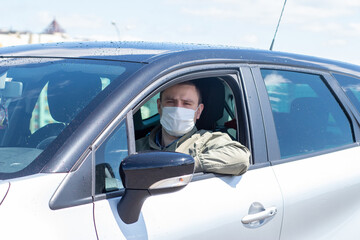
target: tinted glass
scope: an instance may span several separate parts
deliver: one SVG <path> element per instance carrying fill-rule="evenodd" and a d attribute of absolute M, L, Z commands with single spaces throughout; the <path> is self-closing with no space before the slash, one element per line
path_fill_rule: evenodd
<path fill-rule="evenodd" d="M 88 60 L 37 59 L 5 59 L 0 62 L 0 179 L 2 173 L 15 173 L 25 168 L 58 136 L 92 99 L 113 82 L 117 83 L 139 68 L 141 64 Z M 31 169 L 26 169 L 29 174 Z"/>
<path fill-rule="evenodd" d="M 118 190 L 123 188 L 123 187 L 119 173 L 119 169 L 121 161 L 128 155 L 128 147 L 127 142 L 126 125 L 124 120 L 105 142 L 104 142 L 96 152 L 96 194 L 103 193 Z"/>
<path fill-rule="evenodd" d="M 351 77 L 338 74 L 334 74 L 335 77 L 338 81 L 346 93 L 348 97 L 352 102 L 359 112 L 360 112 L 360 79 L 358 78 Z"/>
<path fill-rule="evenodd" d="M 353 142 L 353 136 L 349 120 L 332 94 L 325 84 L 320 76 L 316 75 L 286 71 L 268 70 L 264 68 L 261 72 L 267 88 L 272 109 L 282 158 L 305 154 L 336 147 L 342 146 Z"/>
<path fill-rule="evenodd" d="M 152 117 L 157 114 L 158 114 L 157 103 L 157 99 L 159 99 L 160 93 L 158 93 L 148 101 L 140 108 L 142 121 Z"/>

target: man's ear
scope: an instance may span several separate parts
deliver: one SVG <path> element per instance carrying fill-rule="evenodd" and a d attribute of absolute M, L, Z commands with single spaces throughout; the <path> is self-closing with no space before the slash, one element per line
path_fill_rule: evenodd
<path fill-rule="evenodd" d="M 204 108 L 204 104 L 201 103 L 198 107 L 198 109 L 196 113 L 195 112 L 196 119 L 199 119 Z"/>
<path fill-rule="evenodd" d="M 161 108 L 161 102 L 159 97 L 157 100 L 157 106 L 158 112 L 160 115 L 161 116 L 162 115 Z"/>

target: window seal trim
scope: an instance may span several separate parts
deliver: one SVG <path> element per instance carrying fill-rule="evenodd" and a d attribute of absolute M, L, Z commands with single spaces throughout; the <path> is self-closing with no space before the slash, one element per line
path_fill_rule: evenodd
<path fill-rule="evenodd" d="M 326 76 L 325 76 L 327 81 L 338 97 L 343 106 L 348 114 L 350 119 L 352 120 L 352 126 L 354 134 L 355 141 L 358 142 L 360 141 L 360 128 L 359 130 L 360 124 L 360 116 L 359 112 L 355 106 L 349 98 L 339 82 L 336 78 L 332 73 L 330 73 Z M 339 75 L 343 75 L 345 74 L 341 74 L 335 73 Z M 358 78 L 359 80 L 360 82 L 360 78 Z"/>
<path fill-rule="evenodd" d="M 131 109 L 127 114 L 126 118 L 127 134 L 127 138 L 128 144 L 127 142 L 128 148 L 128 155 L 134 154 L 136 151 L 135 144 L 135 133 L 133 117 L 133 112 Z"/>
<path fill-rule="evenodd" d="M 273 139 L 278 139 L 277 136 L 273 115 L 270 102 L 268 97 L 268 93 L 264 82 L 261 73 L 261 66 L 251 65 L 250 69 L 252 73 L 256 87 L 259 100 L 260 110 L 263 123 L 264 132 L 268 162 L 274 159 L 280 159 L 280 149 L 278 141 L 273 141 Z"/>
<path fill-rule="evenodd" d="M 251 141 L 251 147 L 252 161 L 253 159 L 252 165 L 268 162 L 267 144 L 266 143 L 264 124 L 261 108 L 259 96 L 254 76 L 252 71 L 249 66 L 240 66 L 241 77 L 240 79 L 241 83 L 240 84 L 243 96 L 246 97 L 245 102 L 248 113 L 248 119 L 247 126 Z"/>

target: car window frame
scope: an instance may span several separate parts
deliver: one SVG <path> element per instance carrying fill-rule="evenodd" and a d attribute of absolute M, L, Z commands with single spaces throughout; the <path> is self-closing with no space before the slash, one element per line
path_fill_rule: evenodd
<path fill-rule="evenodd" d="M 244 124 L 247 126 L 246 135 L 249 148 L 254 151 L 252 148 L 252 136 L 249 121 L 250 109 L 257 104 L 252 103 L 250 108 L 248 104 L 248 93 L 245 89 L 244 83 L 250 81 L 247 85 L 252 85 L 252 95 L 256 94 L 251 74 L 249 76 L 249 71 L 245 65 L 241 66 L 238 64 L 206 64 L 199 66 L 188 66 L 171 72 L 153 80 L 151 84 L 143 89 L 137 96 L 137 97 L 131 100 L 127 105 L 107 127 L 103 131 L 101 135 L 95 140 L 90 148 L 92 149 L 93 161 L 93 170 L 95 167 L 95 155 L 96 151 L 100 146 L 112 133 L 125 117 L 128 136 L 128 155 L 136 153 L 135 142 L 135 136 L 133 114 L 140 110 L 140 107 L 148 100 L 164 89 L 173 84 L 189 80 L 207 77 L 223 77 L 228 76 L 234 79 L 233 80 L 230 87 L 233 92 L 236 106 L 239 104 L 243 104 L 242 108 L 247 116 Z M 110 198 L 122 196 L 124 192 L 124 188 L 113 192 L 98 194 L 95 195 L 95 187 L 94 170 L 93 171 L 93 196 L 95 201 Z M 192 181 L 196 181 L 200 180 L 225 175 L 221 175 L 210 173 L 195 173 Z M 256 161 L 252 161 L 251 169 L 269 165 L 266 157 L 265 164 L 257 165 L 255 166 Z M 258 101 L 257 98 L 249 98 L 253 101 Z M 236 111 L 236 116 L 239 117 L 239 111 Z M 256 137 L 264 138 L 259 135 Z M 242 79 L 241 75 L 245 75 Z M 252 126 L 257 126 L 253 124 Z"/>
<path fill-rule="evenodd" d="M 135 138 L 133 120 L 133 111 L 127 108 L 120 112 L 120 113 L 106 128 L 103 132 L 93 143 L 90 148 L 92 157 L 91 161 L 92 163 L 92 194 L 94 201 L 101 200 L 111 197 L 118 197 L 123 195 L 125 191 L 125 188 L 120 189 L 115 191 L 103 193 L 96 193 L 96 171 L 95 173 L 96 167 L 96 155 L 97 151 L 111 136 L 116 130 L 117 132 L 118 127 L 121 123 L 125 123 L 126 132 L 127 136 L 127 141 L 128 155 L 135 154 L 135 145 L 130 143 L 135 142 Z M 119 169 L 114 169 L 114 171 L 119 171 Z"/>
<path fill-rule="evenodd" d="M 262 114 L 264 117 L 264 122 L 267 146 L 269 155 L 269 161 L 273 164 L 279 164 L 283 163 L 320 155 L 358 146 L 357 142 L 359 141 L 359 125 L 357 120 L 354 116 L 353 112 L 349 106 L 349 102 L 336 81 L 329 72 L 322 70 L 304 68 L 293 66 L 287 66 L 259 64 L 253 64 L 251 68 L 257 88 L 260 101 Z M 261 69 L 270 69 L 295 72 L 307 74 L 311 74 L 321 76 L 325 84 L 346 115 L 349 121 L 354 140 L 353 143 L 342 146 L 319 151 L 313 153 L 303 154 L 282 159 L 280 153 L 280 149 L 277 136 L 271 105 L 263 78 L 261 74 Z"/>
<path fill-rule="evenodd" d="M 261 110 L 261 104 L 257 88 L 255 81 L 254 73 L 249 65 L 240 65 L 240 70 L 243 77 L 241 80 L 244 93 L 243 95 L 246 99 L 249 117 L 249 132 L 252 137 L 252 147 L 251 151 L 253 162 L 253 164 L 249 166 L 249 170 L 256 168 L 266 167 L 270 165 L 269 160 L 265 134 L 265 127 L 263 119 L 263 113 Z"/>
<path fill-rule="evenodd" d="M 132 111 L 135 113 L 140 110 L 141 106 L 157 94 L 168 87 L 176 83 L 210 77 L 217 77 L 222 78 L 226 77 L 233 78 L 233 81 L 229 82 L 224 80 L 233 93 L 235 106 L 235 113 L 238 129 L 239 127 L 239 122 L 240 114 L 246 114 L 240 118 L 246 121 L 242 124 L 246 127 L 246 143 L 240 142 L 249 148 L 251 153 L 249 170 L 268 166 L 270 165 L 264 154 L 254 154 L 255 151 L 263 152 L 264 146 L 265 145 L 257 144 L 257 149 L 255 150 L 253 146 L 255 141 L 253 138 L 255 136 L 250 132 L 261 128 L 253 126 L 262 126 L 262 124 L 250 124 L 250 118 L 255 118 L 259 121 L 258 114 L 251 114 L 249 109 L 259 109 L 256 106 L 257 99 L 252 77 L 249 73 L 247 65 L 237 64 L 233 66 L 227 66 L 226 70 L 223 67 L 218 69 L 210 69 L 198 71 L 191 71 L 181 76 L 175 77 L 169 80 L 150 94 L 140 102 L 138 104 Z M 209 178 L 223 176 L 225 175 L 210 173 L 204 173 L 200 172 L 194 174 L 192 181 L 197 181 Z M 256 136 L 259 140 L 264 138 L 260 130 Z M 246 82 L 246 86 L 250 85 L 254 87 L 250 90 L 246 90 L 245 83 Z M 244 111 L 238 111 L 239 104 Z M 238 141 L 240 141 L 239 131 L 237 130 Z M 249 92 L 253 93 L 252 97 L 248 97 Z M 256 161 L 254 156 L 258 156 L 259 161 Z M 251 99 L 251 103 L 249 103 L 249 99 Z"/>
<path fill-rule="evenodd" d="M 327 72 L 324 74 L 324 78 L 336 97 L 337 97 L 338 102 L 342 105 L 344 111 L 348 114 L 348 116 L 351 120 L 352 128 L 355 140 L 355 142 L 359 142 L 360 140 L 360 115 L 356 108 L 354 106 L 350 99 L 349 99 L 339 83 L 336 79 L 331 73 L 332 72 Z"/>
<path fill-rule="evenodd" d="M 333 88 L 337 90 L 340 97 L 341 97 L 343 102 L 345 102 L 348 107 L 356 120 L 356 121 L 360 127 L 360 111 L 358 111 L 354 104 L 347 95 L 347 94 L 340 83 L 339 83 L 337 79 L 334 75 L 344 75 L 342 76 L 350 77 L 355 79 L 359 79 L 360 82 L 360 76 L 351 75 L 346 73 L 338 72 L 330 72 L 329 77 L 329 85 L 330 83 L 333 87 Z M 359 131 L 357 131 L 357 136 L 359 136 Z M 357 137 L 357 138 L 359 142 L 359 137 Z"/>
<path fill-rule="evenodd" d="M 172 85 L 177 83 L 186 81 L 193 80 L 210 77 L 218 77 L 220 78 L 225 77 L 229 77 L 234 79 L 230 85 L 228 81 L 225 81 L 234 94 L 235 100 L 235 105 L 244 104 L 246 103 L 246 98 L 240 99 L 244 94 L 241 87 L 240 78 L 241 80 L 239 69 L 233 69 L 229 68 L 227 69 L 222 68 L 218 70 L 212 70 L 190 71 L 183 75 L 172 78 L 165 82 L 152 92 L 145 98 L 141 101 L 134 107 L 133 112 L 135 113 L 140 110 L 141 106 L 145 103 L 150 99 L 163 90 Z M 249 125 L 247 121 L 243 125 L 247 126 L 246 133 L 247 137 L 246 143 L 247 147 L 251 148 L 251 142 L 249 134 L 250 131 L 248 127 Z M 238 118 L 240 113 L 237 110 L 236 106 L 235 114 Z M 248 108 L 245 104 L 242 107 L 246 112 Z M 237 131 L 237 137 L 239 134 L 237 129 Z M 246 118 L 243 115 L 242 118 Z"/>

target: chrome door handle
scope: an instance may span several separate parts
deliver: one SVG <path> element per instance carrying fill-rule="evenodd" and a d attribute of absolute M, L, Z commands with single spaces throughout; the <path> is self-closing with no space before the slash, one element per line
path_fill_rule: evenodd
<path fill-rule="evenodd" d="M 265 209 L 262 211 L 257 213 L 251 214 L 248 215 L 242 218 L 242 220 L 241 220 L 243 224 L 249 224 L 253 223 L 260 222 L 268 218 L 272 218 L 277 212 L 277 208 L 275 207 L 272 207 Z"/>

